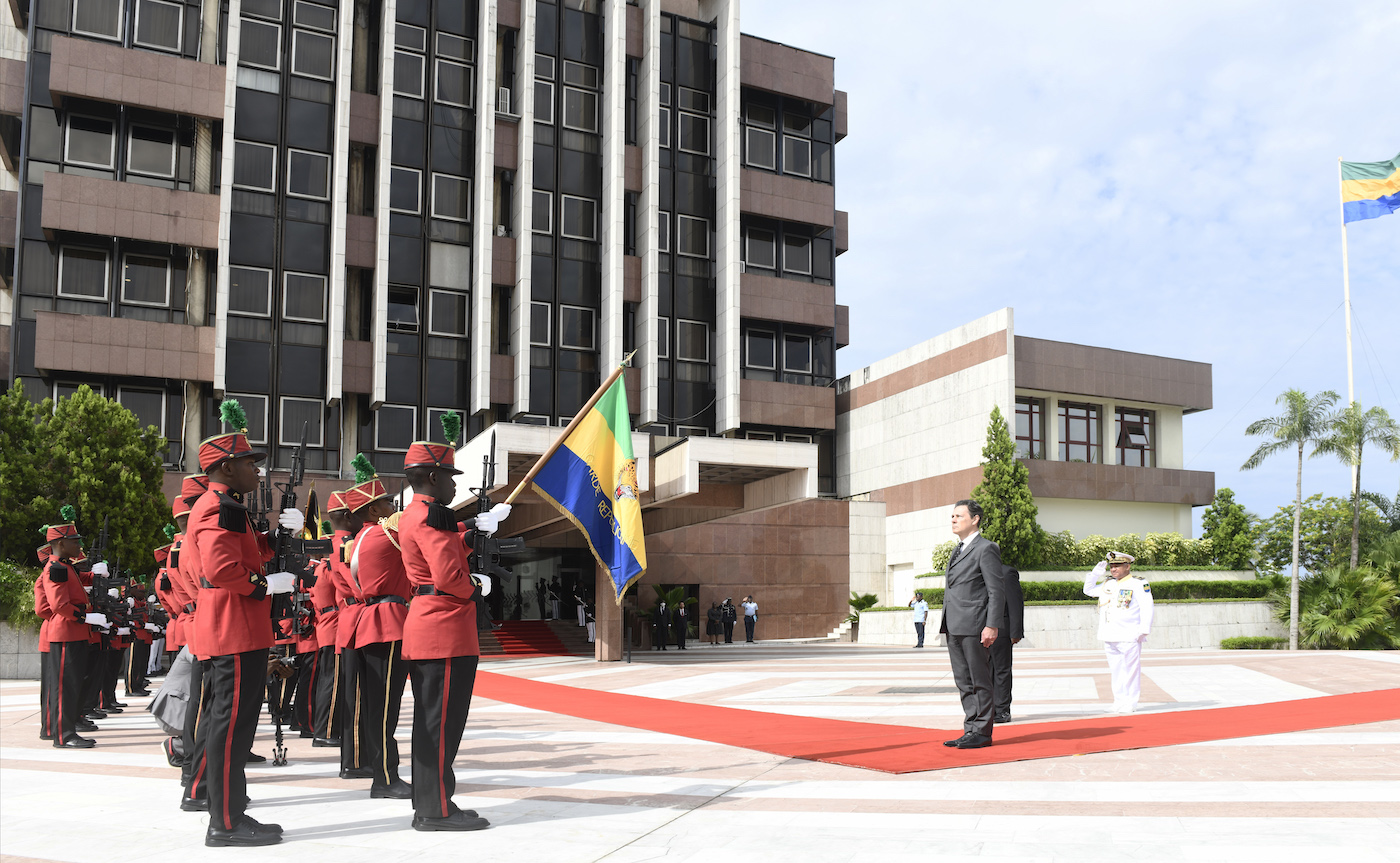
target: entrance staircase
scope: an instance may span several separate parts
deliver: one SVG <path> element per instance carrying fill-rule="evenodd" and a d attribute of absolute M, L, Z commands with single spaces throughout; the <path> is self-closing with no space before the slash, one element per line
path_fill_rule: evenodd
<path fill-rule="evenodd" d="M 517 658 L 531 656 L 554 656 L 591 655 L 593 651 L 586 638 L 586 630 L 568 621 L 521 620 L 502 622 L 501 627 L 491 632 L 479 632 L 481 655 L 508 658 Z"/>

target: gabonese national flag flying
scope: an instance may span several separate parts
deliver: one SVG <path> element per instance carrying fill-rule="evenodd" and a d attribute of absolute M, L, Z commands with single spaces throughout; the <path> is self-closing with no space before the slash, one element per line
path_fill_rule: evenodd
<path fill-rule="evenodd" d="M 1344 223 L 1377 218 L 1394 212 L 1400 208 L 1400 154 L 1394 159 L 1382 162 L 1341 162 L 1341 168 Z"/>
<path fill-rule="evenodd" d="M 619 375 L 532 479 L 538 492 L 581 530 L 598 562 L 610 570 L 618 601 L 627 587 L 645 574 L 646 562 L 636 463 L 633 452 L 627 399 L 623 377 Z"/>

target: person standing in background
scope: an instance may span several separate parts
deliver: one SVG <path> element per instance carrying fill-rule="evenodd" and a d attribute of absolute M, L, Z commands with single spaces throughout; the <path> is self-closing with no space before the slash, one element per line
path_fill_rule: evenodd
<path fill-rule="evenodd" d="M 672 622 L 675 633 L 675 642 L 678 650 L 686 650 L 686 640 L 688 633 L 688 613 L 685 602 L 683 599 L 675 609 Z"/>
<path fill-rule="evenodd" d="M 724 638 L 724 643 L 733 643 L 733 632 L 735 624 L 737 621 L 737 610 L 730 597 L 726 597 L 720 607 L 720 616 Z"/>
<path fill-rule="evenodd" d="M 670 640 L 670 612 L 664 600 L 660 600 L 653 616 L 654 638 L 654 649 L 665 651 Z"/>
<path fill-rule="evenodd" d="M 746 643 L 755 643 L 756 613 L 758 606 L 751 595 L 745 597 L 742 606 L 744 614 L 744 621 L 746 636 Z"/>
<path fill-rule="evenodd" d="M 943 742 L 945 746 L 963 749 L 982 748 L 992 745 L 993 715 L 993 679 L 990 648 L 995 641 L 1004 612 L 1003 569 L 998 544 L 980 535 L 983 509 L 976 501 L 965 499 L 955 503 L 951 516 L 951 529 L 960 540 L 947 565 L 941 631 L 948 634 L 949 659 L 965 716 L 963 737 Z"/>
<path fill-rule="evenodd" d="M 1004 575 L 1005 599 L 1005 612 L 997 637 L 991 648 L 991 657 L 994 681 L 994 723 L 1007 723 L 1011 721 L 1010 709 L 1012 698 L 1013 681 L 1012 668 L 1013 664 L 1012 647 L 1024 638 L 1024 605 L 1019 572 L 1015 567 L 1006 565 Z"/>
<path fill-rule="evenodd" d="M 913 612 L 913 621 L 917 636 L 917 642 L 915 648 L 924 648 L 926 620 L 929 608 L 928 603 L 924 600 L 922 592 L 916 592 L 914 598 L 910 601 L 909 606 Z"/>
<path fill-rule="evenodd" d="M 718 644 L 718 638 L 722 629 L 720 608 L 718 603 L 713 602 L 707 613 L 706 633 L 710 638 L 710 642 L 713 646 Z"/>

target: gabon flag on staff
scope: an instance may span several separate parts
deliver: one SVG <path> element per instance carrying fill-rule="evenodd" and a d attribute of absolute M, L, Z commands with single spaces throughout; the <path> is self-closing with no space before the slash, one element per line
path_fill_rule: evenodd
<path fill-rule="evenodd" d="M 1341 175 L 1343 220 L 1344 224 L 1374 218 L 1393 213 L 1400 208 L 1400 154 L 1393 159 L 1381 162 L 1341 162 Z"/>
<path fill-rule="evenodd" d="M 538 493 L 581 531 L 598 563 L 610 571 L 619 605 L 624 591 L 647 571 L 636 462 L 633 452 L 628 404 L 620 365 L 565 431 L 553 450 L 542 457 L 520 488 L 532 481 Z"/>

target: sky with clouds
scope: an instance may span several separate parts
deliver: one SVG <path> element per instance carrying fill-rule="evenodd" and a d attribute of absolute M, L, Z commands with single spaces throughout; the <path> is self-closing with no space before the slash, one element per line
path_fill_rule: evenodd
<path fill-rule="evenodd" d="M 1382 161 L 1400 153 L 1400 116 L 1393 93 L 1400 80 L 1400 5 L 1390 0 L 1345 0 L 1337 3 L 1231 0 L 976 3 L 813 0 L 746 0 L 742 12 L 743 31 L 836 57 L 836 87 L 849 92 L 849 136 L 836 148 L 837 206 L 850 212 L 850 250 L 837 260 L 838 301 L 851 306 L 851 345 L 837 354 L 841 374 L 1005 306 L 1014 307 L 1017 333 L 1212 363 L 1215 408 L 1186 418 L 1187 468 L 1215 471 L 1217 487 L 1231 487 L 1250 510 L 1266 515 L 1293 499 L 1295 462 L 1284 456 L 1251 473 L 1238 470 L 1260 441 L 1243 435 L 1248 422 L 1276 413 L 1275 398 L 1287 388 L 1346 391 L 1337 161 Z M 1349 227 L 1356 399 L 1400 413 L 1400 223 L 1400 213 Z M 1304 465 L 1304 493 L 1348 494 L 1348 470 L 1321 457 Z M 1400 465 L 1373 451 L 1362 468 L 1363 487 L 1393 497 L 1400 488 Z"/>

